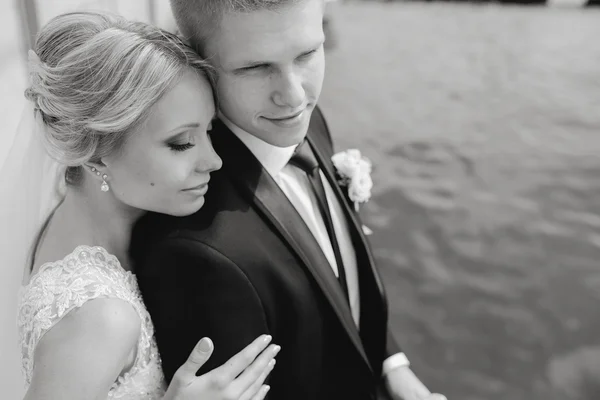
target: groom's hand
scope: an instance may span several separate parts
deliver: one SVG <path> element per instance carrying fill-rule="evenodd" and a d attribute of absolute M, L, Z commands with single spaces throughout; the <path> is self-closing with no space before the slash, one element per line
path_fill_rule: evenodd
<path fill-rule="evenodd" d="M 409 366 L 403 366 L 394 369 L 388 372 L 385 377 L 385 382 L 389 393 L 394 400 L 446 400 L 446 397 L 440 394 L 432 394 L 427 388 L 412 371 Z"/>

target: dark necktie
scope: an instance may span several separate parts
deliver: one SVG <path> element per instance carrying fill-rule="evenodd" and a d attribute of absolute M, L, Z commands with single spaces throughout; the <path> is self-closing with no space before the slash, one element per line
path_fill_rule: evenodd
<path fill-rule="evenodd" d="M 321 215 L 328 233 L 335 257 L 338 269 L 338 280 L 348 300 L 349 300 L 348 289 L 345 271 L 339 246 L 336 236 L 334 227 L 328 204 L 324 187 L 319 171 L 319 164 L 308 142 L 305 139 L 296 149 L 294 154 L 289 162 L 302 170 L 306 173 L 318 203 Z"/>

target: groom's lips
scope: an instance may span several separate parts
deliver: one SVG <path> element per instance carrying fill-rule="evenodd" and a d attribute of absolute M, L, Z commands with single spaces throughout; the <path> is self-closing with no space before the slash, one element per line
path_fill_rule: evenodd
<path fill-rule="evenodd" d="M 295 113 L 291 114 L 287 116 L 284 116 L 275 118 L 271 118 L 271 119 L 276 120 L 286 120 L 294 118 L 298 116 L 303 113 L 304 109 L 301 110 Z"/>
<path fill-rule="evenodd" d="M 302 122 L 303 118 L 306 108 L 298 112 L 286 116 L 274 118 L 267 117 L 263 117 L 272 123 L 279 126 L 284 127 L 292 127 L 297 125 Z"/>

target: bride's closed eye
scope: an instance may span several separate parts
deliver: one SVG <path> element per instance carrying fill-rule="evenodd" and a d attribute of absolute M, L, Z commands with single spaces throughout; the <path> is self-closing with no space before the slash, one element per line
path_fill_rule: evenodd
<path fill-rule="evenodd" d="M 171 136 L 165 140 L 166 145 L 173 151 L 182 152 L 190 149 L 194 147 L 196 143 L 195 142 L 194 134 L 201 125 L 198 123 L 189 123 L 181 126 L 170 132 L 179 132 Z"/>
<path fill-rule="evenodd" d="M 196 145 L 192 143 L 179 144 L 171 143 L 170 142 L 169 147 L 174 151 L 176 151 L 181 152 L 189 149 L 194 147 Z"/>
<path fill-rule="evenodd" d="M 195 146 L 195 142 L 194 137 L 192 133 L 188 131 L 189 132 L 183 132 L 177 135 L 166 143 L 171 150 L 181 152 L 189 149 Z"/>
<path fill-rule="evenodd" d="M 196 145 L 194 138 L 194 136 L 191 131 L 186 130 L 179 133 L 173 136 L 168 140 L 166 144 L 172 151 L 181 152 L 188 150 L 192 148 Z M 212 120 L 208 124 L 206 128 L 206 133 L 210 142 L 212 142 L 212 138 L 210 136 L 211 131 L 213 127 Z M 199 128 L 201 124 L 195 123 L 185 125 L 182 127 L 191 128 L 195 132 Z"/>
<path fill-rule="evenodd" d="M 193 134 L 190 132 L 183 132 L 177 135 L 168 142 L 167 141 L 167 145 L 172 151 L 182 152 L 192 148 L 195 146 L 195 142 Z"/>

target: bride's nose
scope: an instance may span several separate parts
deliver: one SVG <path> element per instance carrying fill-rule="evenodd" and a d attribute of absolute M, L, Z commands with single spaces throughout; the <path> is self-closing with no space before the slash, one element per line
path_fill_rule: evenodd
<path fill-rule="evenodd" d="M 222 167 L 222 160 L 216 152 L 213 147 L 209 136 L 207 136 L 206 140 L 201 143 L 200 148 L 200 152 L 198 162 L 196 168 L 199 172 L 208 173 L 218 170 Z"/>

